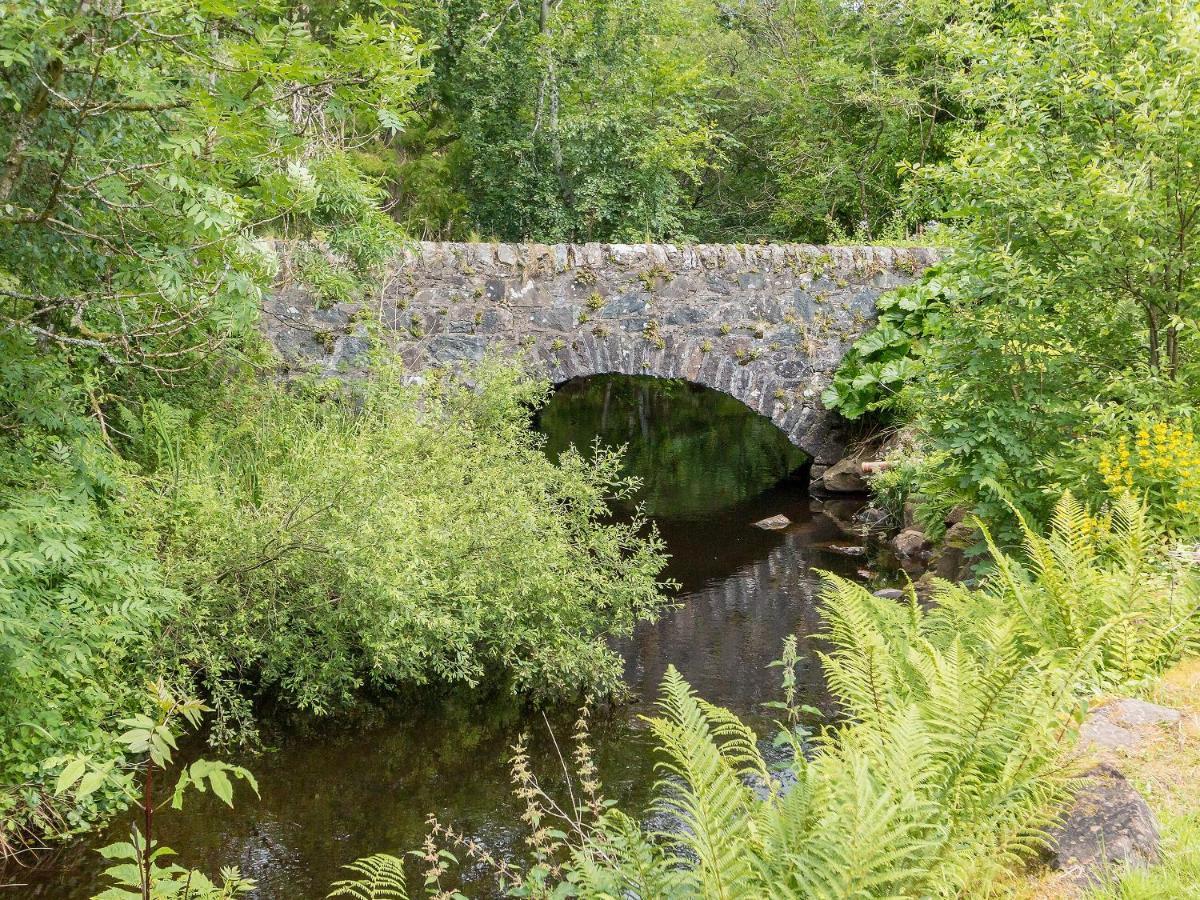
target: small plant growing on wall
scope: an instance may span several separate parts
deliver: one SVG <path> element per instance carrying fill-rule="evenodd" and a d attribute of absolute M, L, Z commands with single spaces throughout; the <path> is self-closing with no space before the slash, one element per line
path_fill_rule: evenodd
<path fill-rule="evenodd" d="M 755 336 L 760 339 L 764 337 L 769 326 L 768 323 L 760 321 L 753 325 L 752 329 Z"/>
<path fill-rule="evenodd" d="M 643 336 L 645 340 L 653 345 L 660 350 L 665 349 L 666 343 L 659 331 L 659 325 L 656 320 L 650 319 L 645 325 L 643 331 Z"/>
<path fill-rule="evenodd" d="M 554 339 L 550 345 L 550 350 L 553 352 L 558 352 L 563 350 L 566 346 L 565 342 L 561 339 Z"/>
<path fill-rule="evenodd" d="M 333 352 L 336 341 L 335 335 L 331 331 L 325 330 L 321 330 L 314 333 L 314 338 L 325 354 L 327 355 Z"/>
<path fill-rule="evenodd" d="M 610 332 L 609 327 L 599 324 L 593 327 L 592 332 L 594 336 L 602 338 L 609 336 Z"/>
<path fill-rule="evenodd" d="M 419 315 L 414 314 L 410 317 L 409 328 L 409 332 L 414 339 L 418 339 L 424 336 L 425 332 L 423 320 Z"/>
<path fill-rule="evenodd" d="M 593 285 L 598 281 L 598 276 L 594 269 L 587 267 L 582 267 L 576 270 L 575 279 L 575 283 L 585 286 Z"/>
<path fill-rule="evenodd" d="M 646 291 L 651 292 L 657 288 L 660 280 L 665 282 L 671 280 L 672 274 L 664 265 L 658 263 L 639 274 L 639 280 Z"/>
<path fill-rule="evenodd" d="M 732 332 L 732 327 L 727 323 L 722 323 L 719 329 L 721 336 L 727 336 Z"/>
<path fill-rule="evenodd" d="M 699 348 L 702 353 L 708 353 L 712 351 L 713 347 L 711 340 L 705 339 L 700 344 Z"/>
<path fill-rule="evenodd" d="M 605 304 L 604 298 L 597 292 L 593 292 L 588 299 L 587 304 L 588 309 L 595 311 L 600 310 Z"/>

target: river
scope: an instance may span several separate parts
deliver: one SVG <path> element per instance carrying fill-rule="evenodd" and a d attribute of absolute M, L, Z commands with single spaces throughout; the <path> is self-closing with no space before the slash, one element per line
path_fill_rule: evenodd
<path fill-rule="evenodd" d="M 801 470 L 805 459 L 772 424 L 729 397 L 687 383 L 623 376 L 601 376 L 562 386 L 537 418 L 550 455 L 572 444 L 586 448 L 597 438 L 610 445 L 627 444 L 626 468 L 644 481 L 637 498 L 662 535 L 672 558 L 665 577 L 678 583 L 677 607 L 614 645 L 623 656 L 631 701 L 594 710 L 593 739 L 606 795 L 636 813 L 646 808 L 654 779 L 654 753 L 642 716 L 652 712 L 658 683 L 672 662 L 703 697 L 736 711 L 766 737 L 774 727 L 763 703 L 778 698 L 779 670 L 767 667 L 779 654 L 784 636 L 796 632 L 806 659 L 800 675 L 808 703 L 827 707 L 814 657 L 818 632 L 816 568 L 855 577 L 862 563 L 847 525 L 854 501 L 824 504 L 809 498 Z M 398 700 L 370 705 L 345 719 L 275 725 L 266 731 L 266 753 L 222 757 L 249 767 L 260 781 L 261 799 L 242 791 L 232 812 L 208 796 L 192 800 L 183 812 L 162 814 L 160 839 L 179 853 L 181 863 L 213 873 L 231 864 L 259 882 L 253 897 L 268 900 L 324 898 L 341 865 L 372 852 L 402 853 L 420 847 L 430 812 L 502 855 L 519 846 L 524 834 L 507 772 L 511 746 L 522 732 L 529 732 L 535 768 L 551 791 L 562 783 L 550 734 L 569 744 L 573 712 L 568 708 L 543 715 L 507 698 L 448 698 L 410 703 Z M 105 832 L 45 854 L 32 866 L 0 872 L 0 896 L 85 900 L 101 889 L 104 862 L 94 849 L 128 834 L 120 821 Z M 753 522 L 782 512 L 794 523 L 782 532 L 757 529 Z M 467 894 L 487 895 L 485 872 L 466 870 Z"/>

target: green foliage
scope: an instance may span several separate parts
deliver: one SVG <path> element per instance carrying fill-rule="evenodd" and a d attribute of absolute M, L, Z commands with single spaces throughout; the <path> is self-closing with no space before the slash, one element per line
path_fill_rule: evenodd
<path fill-rule="evenodd" d="M 347 151 L 352 142 L 402 127 L 409 98 L 422 76 L 417 39 L 391 3 L 374 4 L 368 17 L 350 13 L 317 20 L 271 0 L 234 7 L 216 3 L 195 8 L 149 0 L 115 6 L 59 2 L 12 6 L 0 21 L 0 135 L 0 323 L 26 343 L 72 355 L 74 367 L 135 367 L 168 377 L 252 326 L 271 265 L 255 234 L 298 234 L 329 227 L 336 248 L 356 253 L 392 227 L 378 207 L 380 188 Z"/>
<path fill-rule="evenodd" d="M 1124 410 L 1163 419 L 1195 406 L 1193 357 L 1200 200 L 1192 189 L 1199 160 L 1200 20 L 1193 4 L 1104 0 L 1032 1 L 999 8 L 981 3 L 938 38 L 960 70 L 953 87 L 959 101 L 980 111 L 982 127 L 957 133 L 951 162 L 916 170 L 924 185 L 947 198 L 946 212 L 960 224 L 965 241 L 946 267 L 960 287 L 943 312 L 941 334 L 928 347 L 902 399 L 933 453 L 945 453 L 947 462 L 932 477 L 929 493 L 954 494 L 1003 528 L 1005 541 L 1018 537 L 1008 501 L 1043 522 L 1061 488 L 1082 486 L 1097 470 L 1068 447 L 1070 439 L 1113 434 Z"/>
<path fill-rule="evenodd" d="M 505 239 L 630 241 L 695 238 L 735 241 L 769 238 L 905 240 L 930 206 L 924 198 L 902 199 L 903 163 L 923 164 L 944 159 L 948 133 L 962 112 L 947 91 L 949 74 L 936 38 L 957 7 L 942 0 L 848 6 L 835 0 L 755 1 L 733 5 L 702 1 L 471 0 L 453 4 L 428 4 L 414 11 L 414 21 L 435 49 L 426 110 L 396 145 L 399 218 L 424 236 L 461 237 L 480 233 Z"/>
<path fill-rule="evenodd" d="M 361 166 L 353 147 L 401 127 L 415 86 L 424 76 L 416 34 L 403 23 L 396 4 L 375 3 L 361 15 L 348 10 L 313 10 L 277 2 L 184 4 L 144 0 L 114 4 L 52 2 L 3 4 L 0 16 L 0 526 L 0 852 L 40 834 L 75 831 L 122 801 L 95 773 L 121 758 L 109 726 L 141 707 L 135 685 L 158 671 L 155 650 L 184 603 L 157 562 L 154 526 L 135 505 L 128 428 L 157 409 L 203 408 L 215 383 L 247 377 L 256 355 L 258 303 L 277 266 L 268 237 L 310 235 L 351 269 L 368 271 L 395 240 L 396 228 L 382 210 L 382 174 Z M 81 775 L 88 790 L 56 796 L 44 758 L 83 753 L 99 767 Z M 176 454 L 181 434 L 164 435 Z"/>
<path fill-rule="evenodd" d="M 518 896 L 801 897 L 952 896 L 986 892 L 998 876 L 1036 854 L 1071 781 L 1072 767 L 1063 759 L 1087 694 L 1138 682 L 1200 646 L 1200 588 L 1162 555 L 1140 506 L 1126 498 L 1110 526 L 1093 518 L 1069 496 L 1060 501 L 1049 536 L 1026 532 L 1028 564 L 995 551 L 998 574 L 978 592 L 943 583 L 932 608 L 875 597 L 860 585 L 827 575 L 821 603 L 831 649 L 821 657 L 830 690 L 841 708 L 845 724 L 828 727 L 805 748 L 801 731 L 784 732 L 796 751 L 785 783 L 768 769 L 752 732 L 729 713 L 699 699 L 673 668 L 665 677 L 659 715 L 649 721 L 662 752 L 658 810 L 676 824 L 669 833 L 650 833 L 615 809 L 598 809 L 588 826 L 578 825 L 563 880 L 545 882 L 546 861 L 531 869 Z M 539 819 L 532 824 L 548 835 L 551 827 Z"/>
<path fill-rule="evenodd" d="M 644 521 L 602 524 L 609 498 L 629 492 L 615 453 L 600 450 L 586 462 L 573 451 L 550 463 L 530 427 L 530 409 L 543 401 L 548 387 L 510 366 L 494 364 L 476 373 L 476 388 L 451 380 L 418 389 L 404 388 L 402 372 L 381 362 L 377 377 L 355 396 L 339 397 L 322 388 L 287 392 L 267 386 L 238 388 L 212 414 L 169 430 L 180 446 L 164 447 L 154 428 L 144 426 L 145 457 L 161 461 L 139 490 L 138 506 L 158 530 L 162 563 L 172 584 L 191 598 L 186 619 L 177 622 L 168 655 L 200 681 L 219 714 L 218 729 L 250 725 L 246 699 L 269 689 L 292 707 L 323 713 L 352 699 L 361 686 L 382 689 L 430 683 L 478 684 L 501 678 L 523 693 L 552 697 L 584 689 L 617 690 L 620 661 L 603 640 L 652 615 L 662 599 L 655 579 L 665 561 L 657 538 L 638 537 Z"/>
<path fill-rule="evenodd" d="M 1054 316 L 1069 321 L 1061 336 L 1046 323 L 1038 332 L 1055 357 L 1072 361 L 1077 368 L 1116 372 L 1134 364 L 1171 382 L 1188 373 L 1197 309 L 1196 280 L 1200 199 L 1193 190 L 1200 153 L 1200 14 L 1193 3 L 1132 0 L 1029 0 L 1001 8 L 982 2 L 941 36 L 942 44 L 962 68 L 954 89 L 963 102 L 985 109 L 983 128 L 957 133 L 953 161 L 927 174 L 954 199 L 954 212 L 968 227 L 983 276 L 1007 270 L 1008 277 L 991 286 L 993 302 L 1009 307 L 1013 339 L 1027 333 L 1030 317 Z M 1018 286 L 1037 293 L 1023 300 Z"/>
<path fill-rule="evenodd" d="M 694 42 L 698 20 L 711 21 L 712 11 L 703 4 L 678 5 L 637 0 L 607 0 L 598 3 L 575 0 L 471 0 L 460 4 L 428 5 L 415 14 L 426 36 L 437 47 L 430 93 L 436 106 L 424 128 L 425 137 L 406 146 L 404 168 L 429 182 L 437 201 L 427 208 L 424 196 L 408 195 L 411 208 L 399 215 L 419 221 L 424 228 L 445 226 L 462 235 L 466 223 L 448 221 L 464 198 L 474 230 L 503 239 L 576 240 L 644 240 L 691 233 L 690 191 L 716 157 L 708 73 L 701 47 Z"/>
<path fill-rule="evenodd" d="M 754 2 L 721 8 L 731 35 L 715 52 L 731 73 L 723 85 L 726 101 L 719 121 L 727 135 L 729 161 L 713 174 L 704 200 L 712 207 L 718 233 L 728 240 L 763 237 L 837 241 L 851 235 L 858 241 L 905 236 L 929 209 L 928 198 L 918 197 L 904 207 L 901 163 L 928 163 L 943 159 L 948 135 L 960 110 L 947 94 L 948 71 L 936 40 L 958 7 L 938 0 L 912 2 L 847 4 L 834 0 L 793 0 L 784 3 Z"/>
<path fill-rule="evenodd" d="M 408 900 L 402 859 L 385 854 L 376 854 L 353 862 L 345 867 L 358 877 L 335 882 L 328 897 L 349 897 L 355 900 Z"/>
<path fill-rule="evenodd" d="M 175 852 L 155 840 L 152 828 L 158 801 L 154 792 L 154 776 L 171 767 L 181 717 L 193 730 L 199 726 L 205 707 L 198 700 L 174 697 L 161 680 L 150 687 L 149 696 L 154 715 L 140 715 L 122 722 L 130 729 L 118 739 L 132 759 L 127 771 L 107 772 L 138 806 L 144 831 L 135 823 L 130 826 L 131 841 L 112 843 L 98 851 L 106 859 L 115 862 L 103 873 L 113 883 L 93 900 L 156 900 L 180 897 L 189 900 L 225 900 L 249 893 L 255 886 L 253 880 L 242 877 L 236 866 L 222 869 L 219 885 L 202 873 L 165 860 Z M 233 807 L 231 777 L 243 780 L 257 793 L 257 782 L 246 769 L 216 761 L 198 760 L 182 770 L 169 802 L 173 809 L 182 809 L 184 795 L 190 788 L 202 793 L 208 788 L 229 806 Z M 80 772 L 92 763 L 85 757 L 77 757 L 68 764 L 59 779 L 58 792 L 71 788 Z M 96 770 L 84 774 L 76 793 L 87 790 L 86 781 Z M 135 776 L 141 776 L 140 796 L 136 792 Z"/>
<path fill-rule="evenodd" d="M 1192 186 L 1200 155 L 1199 80 L 1200 22 L 1193 4 L 1103 0 L 1031 0 L 1014 5 L 975 4 L 928 38 L 947 59 L 943 88 L 954 104 L 976 116 L 981 126 L 951 131 L 946 162 L 914 166 L 911 187 L 958 225 L 960 247 L 933 278 L 954 288 L 938 301 L 935 325 L 918 319 L 893 331 L 895 308 L 884 309 L 882 324 L 853 350 L 824 399 L 851 417 L 879 409 L 910 421 L 921 434 L 926 456 L 916 493 L 974 507 L 1006 544 L 1021 539 L 1010 503 L 1041 522 L 1063 489 L 1097 491 L 1098 446 L 1137 426 L 1138 419 L 1170 420 L 1195 408 L 1192 350 L 1195 330 L 1198 202 Z M 1191 512 L 1168 507 L 1189 497 L 1159 501 L 1161 524 L 1184 532 Z"/>
<path fill-rule="evenodd" d="M 1049 822 L 1049 805 L 1063 785 L 1059 746 L 1065 730 L 1059 716 L 1072 707 L 1072 695 L 1142 679 L 1195 647 L 1200 630 L 1194 585 L 1184 589 L 1159 560 L 1142 510 L 1127 500 L 1112 531 L 1103 531 L 1068 497 L 1060 505 L 1050 537 L 1028 534 L 1029 568 L 998 554 L 1000 576 L 981 593 L 945 585 L 932 612 L 875 598 L 861 587 L 830 577 L 822 602 L 834 649 L 823 658 L 829 685 L 852 724 L 824 735 L 812 760 L 797 756 L 795 787 L 762 801 L 742 784 L 747 775 L 761 777 L 761 761 L 737 740 L 737 728 L 697 700 L 674 674 L 665 681 L 664 724 L 655 724 L 676 779 L 661 786 L 690 827 L 676 838 L 702 865 L 679 875 L 678 895 L 760 895 L 769 888 L 806 896 L 950 893 L 981 883 L 1037 846 L 1037 825 Z M 733 737 L 727 753 L 721 748 L 721 735 Z M 727 853 L 706 870 L 703 860 Z"/>
<path fill-rule="evenodd" d="M 48 484 L 40 490 L 33 485 L 11 486 L 0 494 L 0 735 L 0 847 L 22 844 L 39 833 L 77 830 L 99 811 L 109 811 L 121 798 L 93 783 L 73 807 L 49 790 L 45 759 L 64 753 L 85 753 L 111 763 L 122 754 L 107 728 L 117 714 L 125 712 L 137 701 L 137 672 L 148 664 L 156 629 L 180 607 L 180 596 L 166 586 L 143 541 L 120 510 L 105 510 L 83 493 Z"/>
<path fill-rule="evenodd" d="M 1145 681 L 1182 656 L 1200 650 L 1200 602 L 1195 583 L 1160 557 L 1159 534 L 1153 529 L 1144 506 L 1125 494 L 1104 517 L 1090 515 L 1084 505 L 1066 494 L 1055 507 L 1049 534 L 1042 538 L 1022 522 L 1027 565 L 1020 566 L 991 545 L 997 568 L 988 589 L 980 593 L 948 586 L 938 595 L 947 617 L 970 620 L 982 614 L 1011 621 L 1024 646 L 1035 651 L 1095 649 L 1095 657 L 1077 674 L 1077 684 L 1091 692 L 1127 687 Z"/>
<path fill-rule="evenodd" d="M 878 323 L 859 340 L 844 357 L 830 385 L 822 395 L 822 401 L 828 408 L 837 410 L 847 419 L 858 419 L 868 412 L 895 409 L 900 390 L 920 372 L 920 361 L 929 343 L 938 339 L 944 327 L 944 308 L 957 296 L 956 279 L 936 268 L 931 270 L 918 282 L 884 294 L 877 303 Z"/>

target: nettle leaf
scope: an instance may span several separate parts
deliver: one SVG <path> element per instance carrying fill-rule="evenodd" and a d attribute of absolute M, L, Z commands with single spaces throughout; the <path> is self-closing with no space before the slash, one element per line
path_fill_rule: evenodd
<path fill-rule="evenodd" d="M 76 783 L 85 774 L 88 763 L 88 757 L 80 756 L 71 760 L 64 768 L 57 778 L 55 785 L 55 794 L 63 794 Z"/>
<path fill-rule="evenodd" d="M 85 774 L 80 781 L 75 795 L 76 799 L 83 799 L 94 793 L 107 781 L 109 773 L 107 769 L 95 769 Z"/>

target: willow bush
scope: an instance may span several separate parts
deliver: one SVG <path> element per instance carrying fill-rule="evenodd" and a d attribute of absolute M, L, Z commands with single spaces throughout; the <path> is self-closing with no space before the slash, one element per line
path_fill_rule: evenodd
<path fill-rule="evenodd" d="M 407 389 L 399 369 L 382 364 L 377 378 L 348 397 L 328 386 L 296 391 L 257 387 L 233 392 L 225 405 L 191 426 L 176 421 L 157 429 L 155 419 L 172 418 L 162 407 L 149 410 L 142 431 L 146 454 L 163 462 L 141 485 L 138 503 L 149 522 L 157 523 L 161 563 L 170 583 L 191 599 L 187 613 L 174 621 L 164 642 L 181 670 L 197 676 L 225 725 L 248 724 L 246 698 L 270 691 L 291 707 L 321 713 L 350 700 L 360 688 L 384 689 L 433 683 L 506 685 L 525 694 L 546 696 L 619 688 L 619 660 L 603 639 L 654 613 L 662 598 L 656 579 L 666 559 L 656 536 L 640 537 L 643 521 L 604 522 L 607 499 L 630 491 L 615 454 L 600 452 L 587 461 L 571 451 L 550 462 L 530 426 L 531 410 L 545 398 L 548 386 L 499 363 L 476 373 L 476 387 L 449 380 Z"/>

